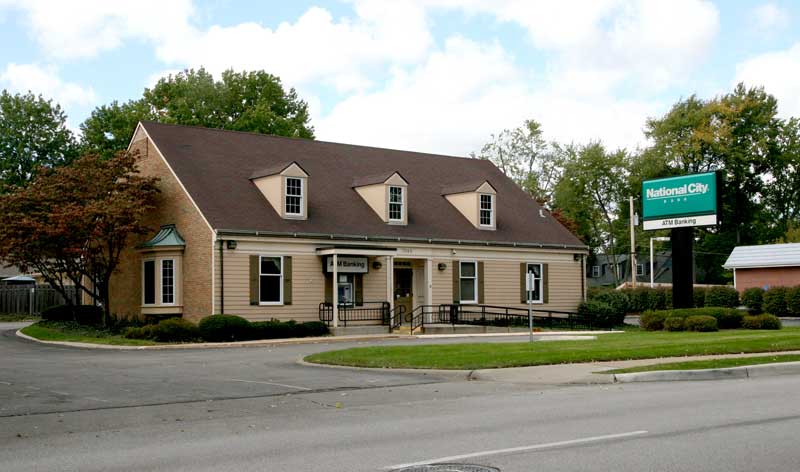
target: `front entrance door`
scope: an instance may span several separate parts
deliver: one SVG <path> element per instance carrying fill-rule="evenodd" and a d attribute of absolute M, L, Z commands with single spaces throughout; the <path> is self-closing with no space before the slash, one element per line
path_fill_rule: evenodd
<path fill-rule="evenodd" d="M 394 268 L 394 301 L 395 307 L 400 306 L 405 306 L 405 313 L 403 321 L 407 322 L 411 320 L 411 312 L 413 308 L 413 270 L 410 268 Z"/>

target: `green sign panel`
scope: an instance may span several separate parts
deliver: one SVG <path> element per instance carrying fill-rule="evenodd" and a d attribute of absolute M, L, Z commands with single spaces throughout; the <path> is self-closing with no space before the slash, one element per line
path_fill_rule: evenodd
<path fill-rule="evenodd" d="M 696 174 L 644 181 L 642 188 L 644 230 L 649 230 L 691 226 L 705 226 L 717 224 L 717 174 L 713 172 Z"/>

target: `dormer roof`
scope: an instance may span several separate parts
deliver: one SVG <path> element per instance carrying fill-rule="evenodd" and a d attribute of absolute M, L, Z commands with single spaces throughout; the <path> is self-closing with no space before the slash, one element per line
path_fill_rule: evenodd
<path fill-rule="evenodd" d="M 442 189 L 442 195 L 449 195 L 472 192 L 485 193 L 497 193 L 496 189 L 492 186 L 490 182 L 486 180 L 476 180 L 478 181 L 467 182 L 448 186 Z"/>
<path fill-rule="evenodd" d="M 402 181 L 404 185 L 408 185 L 408 181 L 397 171 L 389 171 L 367 176 L 359 176 L 354 179 L 352 187 L 354 188 L 378 184 L 383 184 L 396 176 Z"/>
<path fill-rule="evenodd" d="M 253 180 L 274 175 L 281 174 L 293 165 L 297 166 L 300 170 L 308 176 L 308 172 L 298 163 L 295 161 L 290 161 L 269 166 L 255 171 L 251 174 L 250 179 Z"/>
<path fill-rule="evenodd" d="M 310 140 L 198 127 L 142 122 L 141 127 L 212 228 L 221 232 L 256 232 L 273 235 L 356 236 L 374 240 L 454 241 L 575 248 L 583 250 L 586 246 L 551 216 L 539 217 L 541 206 L 489 161 Z M 304 220 L 284 219 L 271 207 L 251 178 L 265 172 L 283 172 L 290 163 L 297 163 L 308 175 L 308 218 Z M 384 178 L 396 173 L 408 183 L 408 225 L 390 225 L 381 220 L 353 187 L 357 183 Z M 454 189 L 476 190 L 485 182 L 490 182 L 497 195 L 497 231 L 483 231 L 470 224 L 442 193 Z"/>

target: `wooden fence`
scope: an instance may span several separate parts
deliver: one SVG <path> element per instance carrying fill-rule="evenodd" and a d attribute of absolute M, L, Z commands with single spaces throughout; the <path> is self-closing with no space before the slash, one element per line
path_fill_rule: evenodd
<path fill-rule="evenodd" d="M 37 285 L 35 286 L 0 286 L 0 313 L 23 314 L 38 314 L 45 309 L 54 306 L 66 303 L 64 297 L 50 286 L 44 285 Z M 76 297 L 76 291 L 75 287 L 69 287 L 67 290 L 69 296 L 74 300 Z"/>

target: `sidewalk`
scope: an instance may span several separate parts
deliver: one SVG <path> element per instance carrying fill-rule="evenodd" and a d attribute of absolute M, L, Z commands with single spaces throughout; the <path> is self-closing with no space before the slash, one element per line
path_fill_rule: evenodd
<path fill-rule="evenodd" d="M 510 368 L 477 370 L 470 373 L 469 379 L 473 380 L 528 384 L 551 385 L 580 384 L 610 384 L 620 380 L 609 374 L 595 374 L 595 372 L 648 365 L 711 359 L 759 357 L 773 355 L 800 354 L 800 351 L 786 351 L 771 353 L 757 353 L 722 355 L 715 355 L 632 360 L 571 364 L 563 364 Z M 647 381 L 646 376 L 637 375 L 639 381 Z M 661 378 L 657 380 L 679 380 L 675 378 Z M 657 375 L 652 375 L 652 380 L 656 380 Z M 732 369 L 712 369 L 716 371 Z M 770 366 L 775 364 L 764 364 L 764 366 Z M 698 372 L 696 371 L 682 371 L 686 372 Z M 800 373 L 799 367 L 796 372 Z"/>

